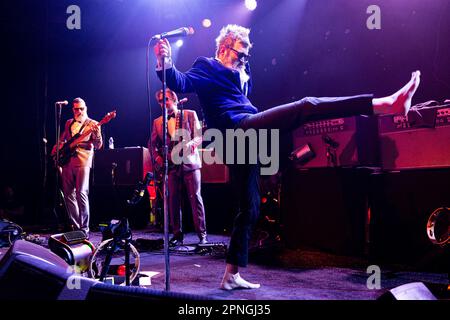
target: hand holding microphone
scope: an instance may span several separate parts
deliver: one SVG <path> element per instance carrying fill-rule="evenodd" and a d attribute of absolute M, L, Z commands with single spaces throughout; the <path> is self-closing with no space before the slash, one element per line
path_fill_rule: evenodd
<path fill-rule="evenodd" d="M 169 41 L 165 38 L 160 40 L 155 44 L 154 48 L 154 52 L 158 61 L 162 61 L 165 58 L 171 58 L 171 47 Z"/>
<path fill-rule="evenodd" d="M 194 34 L 194 29 L 191 27 L 183 27 L 178 29 L 170 31 L 155 35 L 152 38 L 152 40 L 158 40 L 154 47 L 154 52 L 158 60 L 160 61 L 164 58 L 171 58 L 171 48 L 168 38 L 177 37 L 182 37 L 189 36 Z"/>

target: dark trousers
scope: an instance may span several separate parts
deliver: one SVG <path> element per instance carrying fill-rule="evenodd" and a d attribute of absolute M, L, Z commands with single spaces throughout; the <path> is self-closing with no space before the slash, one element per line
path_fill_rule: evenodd
<path fill-rule="evenodd" d="M 201 178 L 200 169 L 183 172 L 182 168 L 178 166 L 174 169 L 170 170 L 168 176 L 168 181 L 169 195 L 168 199 L 170 220 L 174 236 L 181 236 L 183 232 L 182 223 L 182 212 L 181 208 L 182 186 L 184 185 L 186 189 L 192 212 L 194 225 L 195 230 L 198 236 L 206 236 L 206 223 L 204 206 L 201 194 Z"/>
<path fill-rule="evenodd" d="M 287 104 L 275 107 L 270 109 L 247 117 L 238 124 L 237 128 L 248 129 L 277 129 L 281 131 L 292 130 L 306 122 L 318 120 L 361 115 L 373 115 L 372 95 L 360 95 L 349 97 L 331 97 L 321 98 L 309 97 Z M 238 201 L 239 210 L 235 219 L 226 260 L 227 263 L 242 267 L 246 267 L 248 263 L 248 247 L 253 228 L 259 216 L 260 199 L 259 188 L 259 166 L 250 164 L 230 166 L 232 181 L 232 189 L 237 192 L 235 197 Z"/>
<path fill-rule="evenodd" d="M 358 115 L 373 115 L 372 101 L 373 95 L 357 95 L 359 96 L 341 97 L 324 97 L 320 98 L 312 97 L 306 97 L 300 100 L 290 103 L 278 106 L 249 116 L 241 121 L 238 125 L 239 128 L 246 129 L 252 128 L 257 129 L 278 129 L 282 131 L 291 130 L 299 126 L 303 123 L 311 121 L 336 118 L 347 117 Z"/>
<path fill-rule="evenodd" d="M 230 171 L 233 194 L 233 198 L 236 202 L 238 209 L 234 222 L 226 259 L 227 263 L 243 267 L 247 266 L 248 260 L 248 248 L 254 225 L 256 224 L 259 215 L 260 205 L 259 176 L 259 165 L 254 164 L 250 165 L 229 165 Z"/>

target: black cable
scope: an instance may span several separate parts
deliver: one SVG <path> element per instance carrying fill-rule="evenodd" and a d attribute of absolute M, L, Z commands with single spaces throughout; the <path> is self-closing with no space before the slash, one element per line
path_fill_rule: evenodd
<path fill-rule="evenodd" d="M 157 176 L 155 170 L 155 160 L 152 153 L 153 149 L 152 139 L 151 139 L 153 127 L 153 121 L 151 104 L 150 85 L 150 76 L 149 78 L 150 73 L 149 58 L 150 54 L 149 54 L 151 42 L 152 42 L 152 39 L 150 38 L 147 45 L 146 52 L 146 70 L 147 92 L 147 104 L 149 109 L 150 129 L 150 136 L 148 145 L 149 149 L 152 167 L 152 171 L 154 179 L 154 187 L 157 188 L 156 184 L 157 184 L 156 178 Z M 156 218 L 156 214 L 154 211 L 155 216 Z M 157 201 L 155 201 L 156 205 Z"/>
<path fill-rule="evenodd" d="M 440 45 L 440 39 L 442 28 L 442 24 L 443 20 L 446 16 L 447 8 L 446 8 L 440 11 L 440 13 L 439 22 L 437 28 L 437 32 L 435 48 L 434 52 L 433 65 L 433 75 L 435 79 L 436 80 L 440 83 L 444 85 L 448 88 L 450 88 L 450 85 L 439 77 L 438 73 L 439 67 L 438 69 L 438 64 Z M 446 3 L 447 6 L 450 6 L 450 4 Z"/>
<path fill-rule="evenodd" d="M 42 178 L 42 187 L 45 191 L 47 187 L 48 165 L 48 150 L 47 127 L 48 101 L 48 56 L 49 40 L 48 29 L 49 5 L 47 0 L 45 3 L 45 29 L 44 34 L 45 38 L 44 45 L 45 54 L 44 63 L 44 93 L 42 127 L 42 141 L 39 141 L 39 145 L 44 142 L 42 155 L 42 148 L 39 148 L 41 164 L 41 170 L 43 171 Z"/>

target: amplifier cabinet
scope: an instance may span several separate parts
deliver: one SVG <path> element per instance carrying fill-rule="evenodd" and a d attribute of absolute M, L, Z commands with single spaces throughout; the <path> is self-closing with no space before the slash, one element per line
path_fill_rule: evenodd
<path fill-rule="evenodd" d="M 292 132 L 294 154 L 299 150 L 310 149 L 309 155 L 307 161 L 296 161 L 295 157 L 293 158 L 295 165 L 298 169 L 307 168 L 315 168 L 336 166 L 337 167 L 356 167 L 360 166 L 375 167 L 379 166 L 379 146 L 377 120 L 376 116 L 355 116 L 353 117 L 341 118 L 309 122 L 304 124 Z M 327 155 L 334 152 L 336 160 L 333 163 Z"/>
<path fill-rule="evenodd" d="M 94 158 L 94 175 L 93 184 L 96 186 L 135 186 L 138 182 L 143 180 L 147 172 L 151 171 L 151 160 L 149 150 L 144 147 L 126 147 L 128 148 L 106 149 L 96 151 Z"/>
<path fill-rule="evenodd" d="M 230 182 L 230 175 L 228 166 L 226 164 L 216 163 L 209 164 L 204 161 L 206 156 L 213 158 L 214 156 L 214 151 L 210 149 L 201 149 L 199 150 L 202 161 L 201 175 L 201 179 L 202 183 L 216 183 L 221 184 Z"/>
<path fill-rule="evenodd" d="M 227 183 L 230 181 L 229 170 L 228 166 L 224 164 L 207 164 L 203 163 L 202 165 L 201 172 L 201 177 L 202 183 Z"/>
<path fill-rule="evenodd" d="M 428 108 L 409 112 L 407 116 L 391 115 L 380 116 L 379 121 L 382 167 L 386 170 L 417 169 L 428 168 L 441 168 L 450 167 L 450 105 L 432 108 Z"/>

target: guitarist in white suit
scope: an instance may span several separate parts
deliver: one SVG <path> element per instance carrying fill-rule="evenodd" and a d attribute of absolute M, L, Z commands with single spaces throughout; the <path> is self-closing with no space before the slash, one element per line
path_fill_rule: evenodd
<path fill-rule="evenodd" d="M 73 111 L 74 117 L 66 122 L 64 131 L 60 137 L 59 148 L 77 134 L 92 131 L 80 141 L 72 151 L 71 155 L 67 162 L 61 165 L 61 183 L 71 224 L 74 230 L 83 230 L 89 237 L 89 222 L 90 214 L 88 193 L 89 195 L 89 178 L 93 160 L 94 150 L 102 147 L 102 139 L 100 127 L 97 121 L 90 119 L 87 114 L 87 106 L 84 100 L 76 97 L 73 101 Z M 52 149 L 52 154 L 56 154 L 56 145 Z"/>
<path fill-rule="evenodd" d="M 201 125 L 194 110 L 184 110 L 181 112 L 178 108 L 178 98 L 175 92 L 168 89 L 166 91 L 166 105 L 168 113 L 168 120 L 167 125 L 168 129 L 169 155 L 177 142 L 173 138 L 176 130 L 183 129 L 190 135 L 190 140 L 186 145 L 186 157 L 188 161 L 178 165 L 174 165 L 169 156 L 168 183 L 169 195 L 168 199 L 170 222 L 172 229 L 173 236 L 170 241 L 170 246 L 175 246 L 183 244 L 184 237 L 183 233 L 181 203 L 182 193 L 181 195 L 182 186 L 185 186 L 192 211 L 195 230 L 199 239 L 199 243 L 204 244 L 207 242 L 207 235 L 204 204 L 201 194 L 201 176 L 200 169 L 202 164 L 198 149 L 198 146 L 202 143 L 201 130 Z M 155 165 L 161 170 L 163 166 L 162 152 L 163 148 L 162 144 L 163 136 L 162 115 L 154 120 L 149 149 L 155 161 Z M 159 90 L 156 94 L 156 98 L 161 107 L 163 107 L 163 91 Z"/>

